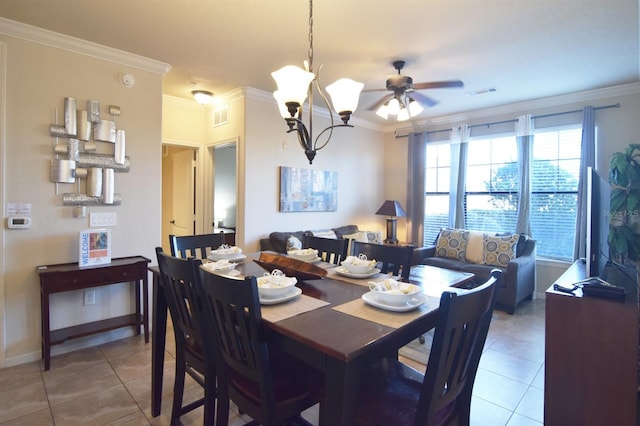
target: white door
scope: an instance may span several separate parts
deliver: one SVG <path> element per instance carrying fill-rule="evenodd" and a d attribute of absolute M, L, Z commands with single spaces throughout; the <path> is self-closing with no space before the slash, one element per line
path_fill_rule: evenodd
<path fill-rule="evenodd" d="M 193 235 L 195 228 L 195 181 L 196 163 L 194 158 L 195 150 L 188 149 L 183 151 L 178 152 L 173 155 L 173 168 L 172 166 L 173 188 L 172 219 L 171 223 L 172 233 L 179 236 L 186 235 Z"/>

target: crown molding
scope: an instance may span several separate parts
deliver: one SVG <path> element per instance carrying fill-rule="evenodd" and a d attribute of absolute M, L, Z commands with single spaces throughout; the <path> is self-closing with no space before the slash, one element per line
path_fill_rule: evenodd
<path fill-rule="evenodd" d="M 169 64 L 144 57 L 95 43 L 15 21 L 0 17 L 0 34 L 61 49 L 76 53 L 101 59 L 162 75 L 169 71 L 171 67 Z"/>
<path fill-rule="evenodd" d="M 416 123 L 415 127 L 424 127 L 430 125 L 442 125 L 452 123 L 457 123 L 474 119 L 478 119 L 507 114 L 511 114 L 535 110 L 560 106 L 569 104 L 589 102 L 619 96 L 640 93 L 640 83 L 636 82 L 622 85 L 566 94 L 536 99 L 481 109 L 468 111 L 450 115 L 432 118 L 420 124 Z"/>

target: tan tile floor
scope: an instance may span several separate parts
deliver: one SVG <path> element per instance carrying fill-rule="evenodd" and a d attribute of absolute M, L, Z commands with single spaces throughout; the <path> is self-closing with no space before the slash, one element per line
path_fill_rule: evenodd
<path fill-rule="evenodd" d="M 42 371 L 42 362 L 29 363 L 0 371 L 0 425 L 169 425 L 175 357 L 173 337 L 169 336 L 166 357 L 162 415 L 153 419 L 150 412 L 150 344 L 145 344 L 141 335 L 53 357 L 50 371 Z M 471 425 L 507 426 L 541 425 L 543 421 L 544 359 L 544 300 L 525 301 L 513 316 L 498 310 L 494 316 L 476 379 L 471 414 Z M 202 408 L 180 418 L 185 426 L 202 424 Z M 202 391 L 195 382 L 189 381 L 184 398 L 194 398 Z M 241 425 L 250 420 L 233 412 L 229 425 Z M 304 413 L 304 417 L 317 424 L 317 406 Z M 403 359 L 417 368 L 424 370 L 424 365 Z"/>

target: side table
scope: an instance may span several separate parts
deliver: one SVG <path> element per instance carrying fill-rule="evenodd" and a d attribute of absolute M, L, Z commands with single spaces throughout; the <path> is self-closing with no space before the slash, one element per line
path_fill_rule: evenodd
<path fill-rule="evenodd" d="M 81 337 L 128 326 L 135 326 L 136 334 L 140 334 L 140 325 L 144 327 L 145 343 L 149 341 L 148 316 L 148 277 L 147 269 L 150 259 L 142 256 L 134 256 L 112 259 L 111 263 L 90 267 L 80 268 L 77 262 L 73 263 L 37 266 L 37 271 L 40 277 L 41 297 L 42 345 L 42 353 L 46 370 L 50 369 L 50 351 L 52 345 L 60 344 L 69 339 Z M 50 294 L 84 289 L 125 282 L 134 282 L 136 289 L 136 308 L 135 313 L 101 320 L 60 329 L 50 330 Z M 142 287 L 142 312 L 141 309 L 141 283 Z"/>

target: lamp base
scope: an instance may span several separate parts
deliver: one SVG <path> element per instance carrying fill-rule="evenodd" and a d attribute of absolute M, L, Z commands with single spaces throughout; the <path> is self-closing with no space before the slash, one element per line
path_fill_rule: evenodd
<path fill-rule="evenodd" d="M 394 217 L 389 217 L 391 218 L 387 218 L 387 237 L 384 241 L 384 243 L 391 244 L 398 244 L 399 241 L 396 237 L 396 233 L 397 219 Z"/>

